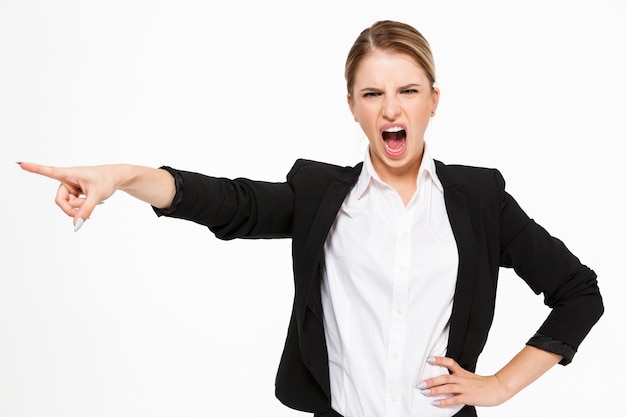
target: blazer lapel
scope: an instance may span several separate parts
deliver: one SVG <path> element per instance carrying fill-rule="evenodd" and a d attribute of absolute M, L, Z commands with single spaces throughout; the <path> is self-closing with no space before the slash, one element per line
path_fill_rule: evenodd
<path fill-rule="evenodd" d="M 458 361 L 463 350 L 475 288 L 477 247 L 464 188 L 454 180 L 446 166 L 436 160 L 437 174 L 444 187 L 444 196 L 446 208 L 458 249 L 459 257 L 459 262 L 456 287 L 450 322 L 450 328 L 447 355 Z"/>
<path fill-rule="evenodd" d="M 323 316 L 320 287 L 321 281 L 321 263 L 323 256 L 323 248 L 327 235 L 348 192 L 357 179 L 360 171 L 360 165 L 357 165 L 353 170 L 329 184 L 321 200 L 311 225 L 310 232 L 306 239 L 303 253 L 310 254 L 303 259 L 303 269 L 310 277 L 305 294 L 304 302 L 295 306 L 299 309 L 297 316 L 301 343 L 300 347 L 304 362 L 311 373 L 323 390 L 330 402 L 330 382 L 328 372 L 328 359 L 323 324 Z"/>
<path fill-rule="evenodd" d="M 329 231 L 347 194 L 358 178 L 361 168 L 361 164 L 358 164 L 348 175 L 330 183 L 321 201 L 316 215 L 311 226 L 311 232 L 306 242 L 304 253 L 316 254 L 306 260 L 312 264 L 307 265 L 307 269 L 315 272 L 315 276 L 311 279 L 309 288 L 307 288 L 307 305 L 315 315 L 321 321 L 323 321 L 321 302 L 319 264 L 322 258 L 324 244 Z"/>

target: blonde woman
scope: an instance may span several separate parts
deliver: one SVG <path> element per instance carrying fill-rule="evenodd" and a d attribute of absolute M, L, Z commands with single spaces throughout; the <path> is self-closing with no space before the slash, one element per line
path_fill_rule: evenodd
<path fill-rule="evenodd" d="M 165 167 L 158 169 L 129 165 L 59 168 L 21 162 L 21 168 L 61 181 L 55 202 L 72 218 L 77 231 L 98 204 L 119 189 L 153 206 L 157 214 L 185 219 L 205 225 L 219 238 L 291 238 L 295 286 L 293 311 L 276 380 L 276 396 L 287 406 L 326 417 L 419 416 L 476 416 L 475 406 L 501 405 L 558 363 L 568 365 L 585 336 L 602 314 L 603 306 L 594 271 L 581 264 L 565 245 L 529 218 L 505 189 L 504 181 L 498 170 L 445 164 L 433 158 L 423 136 L 431 118 L 435 116 L 439 99 L 430 44 L 415 28 L 400 22 L 380 21 L 360 33 L 348 55 L 345 72 L 349 108 L 370 142 L 363 161 L 352 168 L 305 160 L 297 160 L 283 183 L 221 179 Z M 493 316 L 499 268 L 512 268 L 535 292 L 543 294 L 551 312 L 535 335 L 528 335 L 528 343 L 494 375 L 477 375 L 473 372 L 488 335 Z"/>

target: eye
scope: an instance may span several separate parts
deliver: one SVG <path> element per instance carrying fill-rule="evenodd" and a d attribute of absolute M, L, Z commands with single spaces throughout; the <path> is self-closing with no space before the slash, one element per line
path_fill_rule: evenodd
<path fill-rule="evenodd" d="M 382 94 L 381 93 L 376 91 L 371 91 L 363 93 L 363 97 L 365 98 L 369 98 L 378 97 Z"/>
<path fill-rule="evenodd" d="M 413 95 L 418 94 L 418 90 L 416 89 L 405 89 L 401 91 L 402 94 L 407 95 Z"/>

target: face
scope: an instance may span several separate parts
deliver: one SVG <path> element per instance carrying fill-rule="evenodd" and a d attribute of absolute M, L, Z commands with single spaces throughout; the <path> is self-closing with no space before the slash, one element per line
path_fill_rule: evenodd
<path fill-rule="evenodd" d="M 359 63 L 355 74 L 352 94 L 347 95 L 350 110 L 368 138 L 370 155 L 373 165 L 381 179 L 407 175 L 416 176 L 420 165 L 424 147 L 424 134 L 429 122 L 437 107 L 439 92 L 437 88 L 432 88 L 424 70 L 410 56 L 399 53 L 375 50 L 369 54 Z"/>

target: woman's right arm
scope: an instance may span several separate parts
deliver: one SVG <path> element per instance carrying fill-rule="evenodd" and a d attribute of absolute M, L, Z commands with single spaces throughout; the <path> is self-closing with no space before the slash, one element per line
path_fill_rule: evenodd
<path fill-rule="evenodd" d="M 69 216 L 73 218 L 75 231 L 79 229 L 85 220 L 89 218 L 95 207 L 100 203 L 108 198 L 117 190 L 121 190 L 138 199 L 158 208 L 165 209 L 170 207 L 176 192 L 174 178 L 166 170 L 134 165 L 124 164 L 64 168 L 47 166 L 30 163 L 20 162 L 20 167 L 26 171 L 42 175 L 60 181 L 55 201 L 58 206 Z"/>

